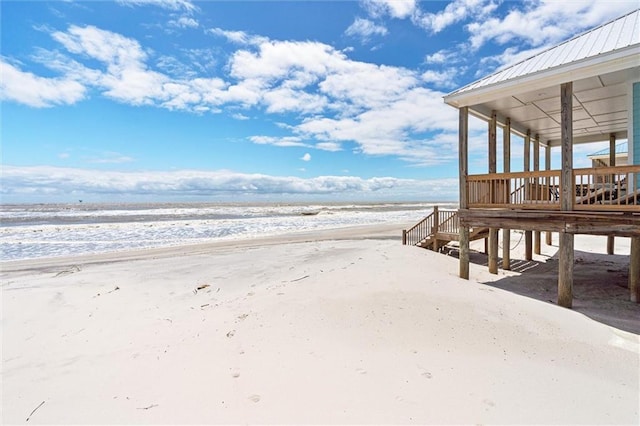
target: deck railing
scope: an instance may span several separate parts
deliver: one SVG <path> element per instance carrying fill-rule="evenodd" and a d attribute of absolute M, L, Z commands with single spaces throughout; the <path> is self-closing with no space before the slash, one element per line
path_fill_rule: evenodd
<path fill-rule="evenodd" d="M 416 245 L 431 237 L 436 233 L 448 233 L 455 234 L 459 233 L 459 222 L 457 214 L 457 210 L 446 210 L 440 209 L 435 205 L 433 212 L 411 228 L 407 230 L 403 231 L 403 244 L 408 245 Z"/>
<path fill-rule="evenodd" d="M 473 208 L 549 209 L 560 210 L 562 191 L 560 170 L 469 175 L 467 181 L 468 207 Z M 640 210 L 640 165 L 627 166 L 589 168 L 573 170 L 572 192 L 576 195 L 572 199 L 573 210 L 591 210 L 595 211 L 606 210 Z"/>

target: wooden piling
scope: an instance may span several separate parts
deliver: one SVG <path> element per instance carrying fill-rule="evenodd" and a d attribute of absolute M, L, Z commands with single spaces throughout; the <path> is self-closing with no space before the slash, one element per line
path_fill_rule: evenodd
<path fill-rule="evenodd" d="M 629 280 L 630 300 L 633 302 L 640 303 L 640 237 L 632 237 L 631 240 L 630 261 L 629 272 Z"/>
<path fill-rule="evenodd" d="M 505 126 L 503 130 L 503 169 L 505 173 L 510 173 L 510 165 L 511 157 L 510 153 L 511 141 L 511 125 L 510 118 L 506 118 Z M 510 229 L 503 229 L 502 234 L 502 242 L 503 246 L 502 251 L 502 266 L 503 270 L 510 270 Z M 511 194 L 510 183 L 508 179 L 506 183 L 507 186 L 505 192 Z"/>
<path fill-rule="evenodd" d="M 560 232 L 559 235 L 559 259 L 558 296 L 557 304 L 567 308 L 572 308 L 573 275 L 574 257 L 574 235 L 564 232 Z"/>
<path fill-rule="evenodd" d="M 560 180 L 562 189 L 561 196 L 561 210 L 566 211 L 572 210 L 575 196 L 575 183 L 573 177 L 573 122 L 573 82 L 561 84 L 561 155 L 562 163 Z M 559 246 L 558 305 L 570 308 L 572 304 L 573 276 L 574 248 L 574 235 L 560 231 Z"/>
<path fill-rule="evenodd" d="M 459 107 L 459 201 L 460 209 L 467 209 L 468 205 L 467 183 L 468 169 L 468 107 Z M 459 276 L 464 279 L 469 279 L 469 227 L 461 224 L 459 238 Z"/>

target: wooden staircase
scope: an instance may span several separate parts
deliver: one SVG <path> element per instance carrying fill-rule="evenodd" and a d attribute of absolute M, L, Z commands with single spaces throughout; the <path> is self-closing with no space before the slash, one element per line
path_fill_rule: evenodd
<path fill-rule="evenodd" d="M 433 212 L 411 228 L 403 231 L 402 239 L 403 245 L 414 245 L 419 247 L 426 248 L 436 251 L 440 251 L 444 246 L 453 241 L 459 241 L 459 223 L 457 210 L 442 210 L 435 206 Z M 469 234 L 470 241 L 488 237 L 489 228 L 471 228 Z"/>

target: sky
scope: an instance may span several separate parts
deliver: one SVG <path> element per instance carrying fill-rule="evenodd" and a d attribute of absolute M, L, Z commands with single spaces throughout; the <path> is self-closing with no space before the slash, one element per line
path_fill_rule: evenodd
<path fill-rule="evenodd" d="M 0 1 L 1 203 L 43 202 L 226 201 L 457 201 L 458 175 L 457 144 L 458 112 L 441 100 L 445 94 L 638 7 L 636 1 L 542 1 L 456 0 L 452 2 L 403 0 L 317 1 L 239 1 L 143 0 L 93 1 Z M 471 119 L 470 173 L 486 173 L 486 123 Z M 574 166 L 588 166 L 586 155 L 608 145 L 575 146 Z M 512 171 L 522 170 L 522 140 L 512 139 Z"/>

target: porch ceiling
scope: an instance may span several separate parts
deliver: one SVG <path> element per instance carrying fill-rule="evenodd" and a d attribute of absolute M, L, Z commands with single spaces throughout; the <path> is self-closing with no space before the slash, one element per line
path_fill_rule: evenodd
<path fill-rule="evenodd" d="M 628 98 L 629 81 L 640 79 L 640 65 L 632 68 L 593 76 L 574 81 L 573 114 L 574 143 L 581 143 L 608 140 L 611 133 L 615 134 L 617 139 L 627 138 L 629 108 L 630 102 Z M 492 111 L 496 111 L 499 123 L 503 125 L 507 116 L 511 119 L 512 130 L 523 136 L 530 130 L 533 138 L 537 133 L 543 145 L 560 146 L 560 85 L 552 85 L 531 90 L 517 91 L 508 95 L 469 106 L 470 113 L 488 120 Z"/>

